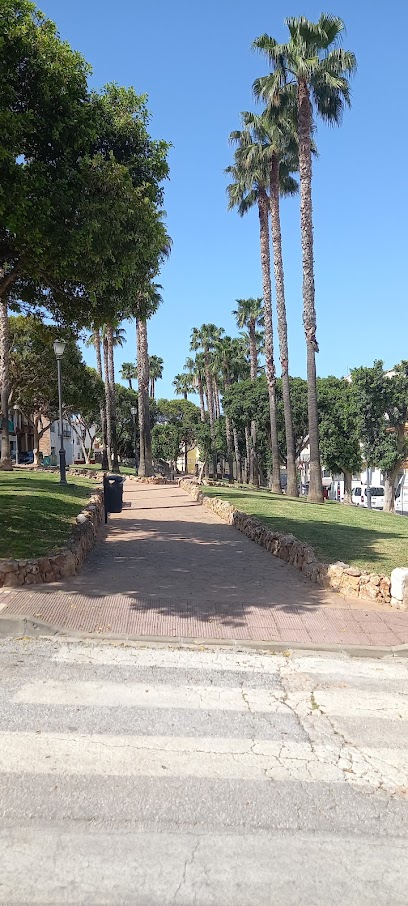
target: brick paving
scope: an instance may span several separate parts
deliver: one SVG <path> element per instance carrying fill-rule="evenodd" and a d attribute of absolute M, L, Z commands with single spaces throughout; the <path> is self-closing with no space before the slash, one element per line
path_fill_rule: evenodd
<path fill-rule="evenodd" d="M 408 643 L 408 615 L 370 602 L 345 598 L 313 585 L 292 567 L 281 562 L 193 501 L 179 488 L 171 486 L 142 486 L 128 482 L 125 486 L 126 506 L 121 514 L 110 517 L 81 574 L 62 582 L 0 591 L 0 617 L 26 617 L 66 631 L 123 637 L 229 640 L 314 645 L 398 646 Z"/>

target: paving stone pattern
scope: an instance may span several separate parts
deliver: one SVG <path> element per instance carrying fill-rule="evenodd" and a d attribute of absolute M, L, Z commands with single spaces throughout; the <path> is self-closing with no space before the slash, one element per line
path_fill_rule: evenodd
<path fill-rule="evenodd" d="M 278 560 L 198 504 L 176 486 L 148 486 L 127 482 L 125 486 L 125 507 L 122 513 L 110 517 L 108 527 L 101 527 L 99 539 L 80 574 L 48 586 L 32 586 L 28 589 L 11 589 L 0 593 L 1 617 L 27 617 L 68 631 L 128 637 L 153 637 L 221 639 L 292 643 L 370 646 L 397 646 L 408 643 L 408 613 L 397 613 L 384 605 L 345 598 L 329 590 L 316 587 L 293 567 Z"/>

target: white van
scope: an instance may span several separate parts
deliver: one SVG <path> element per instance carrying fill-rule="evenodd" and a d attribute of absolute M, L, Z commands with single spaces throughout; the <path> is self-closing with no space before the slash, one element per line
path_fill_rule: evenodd
<path fill-rule="evenodd" d="M 395 493 L 395 512 L 404 515 L 408 515 L 408 474 L 404 473 L 397 486 Z"/>

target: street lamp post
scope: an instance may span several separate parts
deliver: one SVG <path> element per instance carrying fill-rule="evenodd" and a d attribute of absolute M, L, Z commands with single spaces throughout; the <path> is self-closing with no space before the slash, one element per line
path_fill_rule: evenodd
<path fill-rule="evenodd" d="M 67 484 L 66 475 L 66 457 L 63 438 L 63 425 L 62 402 L 61 360 L 65 349 L 65 341 L 56 339 L 54 342 L 54 350 L 57 361 L 58 383 L 59 411 L 59 423 L 60 445 L 59 455 L 60 465 L 60 484 L 65 485 Z"/>
<path fill-rule="evenodd" d="M 137 444 L 137 438 L 136 417 L 138 412 L 137 407 L 131 406 L 131 412 L 133 420 L 134 434 L 134 444 L 135 466 L 135 474 L 138 475 L 138 467 Z"/>

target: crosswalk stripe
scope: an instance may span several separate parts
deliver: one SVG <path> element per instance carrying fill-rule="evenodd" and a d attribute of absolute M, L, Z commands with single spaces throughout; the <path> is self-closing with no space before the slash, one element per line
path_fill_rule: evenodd
<path fill-rule="evenodd" d="M 288 713 L 289 709 L 282 700 L 283 692 L 279 690 L 270 691 L 262 688 L 249 689 L 209 686 L 188 686 L 161 684 L 149 685 L 142 683 L 125 683 L 105 681 L 74 681 L 68 682 L 47 680 L 27 683 L 13 696 L 13 701 L 17 703 L 69 706 L 76 705 L 98 707 L 119 707 L 215 710 L 260 713 Z"/>
<path fill-rule="evenodd" d="M 359 689 L 358 694 L 350 695 L 350 688 L 334 688 L 330 689 L 319 689 L 314 693 L 316 701 L 321 708 L 326 712 L 339 716 L 351 717 L 363 714 L 365 719 L 372 717 L 388 720 L 408 720 L 408 700 L 406 695 L 393 694 L 376 690 L 374 696 L 371 690 Z"/>
<path fill-rule="evenodd" d="M 277 675 L 279 668 L 287 661 L 281 656 L 260 654 L 256 652 L 232 651 L 225 649 L 204 650 L 199 648 L 195 649 L 148 648 L 116 647 L 112 645 L 95 647 L 71 644 L 62 646 L 52 657 L 52 661 L 78 665 L 83 664 L 149 667 L 158 667 L 168 669 L 187 669 L 197 671 L 208 669 L 212 671 L 254 673 Z"/>
<path fill-rule="evenodd" d="M 0 773 L 81 775 L 135 777 L 183 777 L 254 780 L 318 782 L 345 782 L 358 783 L 363 779 L 370 781 L 376 783 L 375 771 L 378 765 L 385 780 L 397 784 L 404 782 L 408 769 L 408 754 L 390 748 L 360 749 L 360 756 L 354 765 L 344 755 L 340 764 L 337 752 L 329 745 L 314 745 L 304 742 L 245 739 L 202 737 L 113 736 L 93 734 L 16 732 L 12 733 L 0 733 Z M 344 767 L 348 771 L 347 778 L 343 772 Z"/>

